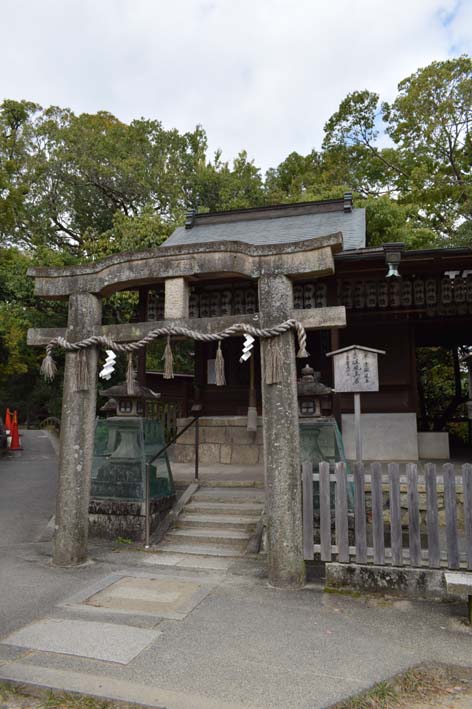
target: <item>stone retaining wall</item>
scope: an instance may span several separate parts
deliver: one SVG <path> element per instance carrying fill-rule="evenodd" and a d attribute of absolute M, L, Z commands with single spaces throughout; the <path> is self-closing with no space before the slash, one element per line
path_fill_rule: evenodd
<path fill-rule="evenodd" d="M 457 525 L 460 530 L 464 528 L 464 496 L 460 478 L 456 478 L 456 517 Z M 401 527 L 408 527 L 409 521 L 408 494 L 408 488 L 406 483 L 401 483 L 400 487 Z M 427 502 L 426 489 L 424 483 L 418 483 L 418 503 L 421 528 L 426 527 L 427 515 Z M 438 482 L 437 487 L 438 522 L 440 527 L 446 527 L 446 515 L 444 493 L 444 485 Z M 389 487 L 383 484 L 383 506 L 384 510 L 383 515 L 385 524 L 390 525 L 391 519 L 389 506 L 390 496 Z M 370 483 L 366 483 L 365 490 L 366 509 L 368 522 L 370 520 L 372 509 L 372 500 Z"/>
<path fill-rule="evenodd" d="M 349 590 L 364 592 L 382 592 L 391 595 L 396 593 L 435 600 L 460 600 L 447 592 L 443 569 L 417 568 L 407 567 L 379 566 L 371 564 L 343 564 L 336 562 L 328 562 L 325 567 L 326 577 L 326 589 Z"/>
<path fill-rule="evenodd" d="M 220 464 L 253 465 L 263 463 L 262 423 L 262 417 L 258 417 L 258 425 L 257 432 L 247 432 L 247 417 L 243 416 L 236 417 L 200 417 L 200 435 L 199 460 L 201 464 Z M 173 449 L 172 460 L 177 463 L 192 463 L 195 459 L 195 427 L 191 426 L 177 441 Z M 186 418 L 177 420 L 178 431 L 182 430 L 192 419 Z"/>

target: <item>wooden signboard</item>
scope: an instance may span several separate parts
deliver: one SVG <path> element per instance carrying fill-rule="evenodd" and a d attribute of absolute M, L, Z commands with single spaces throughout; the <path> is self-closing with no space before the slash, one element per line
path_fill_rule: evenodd
<path fill-rule="evenodd" d="M 356 457 L 358 462 L 362 461 L 361 411 L 360 404 L 360 392 L 375 392 L 379 390 L 378 359 L 378 354 L 385 354 L 385 351 L 355 345 L 327 353 L 327 357 L 333 357 L 334 375 L 334 389 L 336 393 L 354 393 L 355 430 L 356 440 Z"/>
<path fill-rule="evenodd" d="M 334 370 L 334 385 L 335 391 L 341 393 L 374 392 L 379 390 L 378 366 L 378 354 L 385 354 L 385 352 L 354 346 L 330 353 L 326 356 L 333 356 Z"/>

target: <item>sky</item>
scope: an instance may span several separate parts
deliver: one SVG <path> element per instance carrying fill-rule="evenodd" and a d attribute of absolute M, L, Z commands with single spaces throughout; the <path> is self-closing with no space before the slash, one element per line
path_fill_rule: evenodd
<path fill-rule="evenodd" d="M 77 113 L 107 110 L 126 122 L 142 117 L 160 120 L 166 129 L 193 130 L 198 123 L 206 129 L 210 153 L 221 148 L 224 159 L 231 160 L 243 148 L 262 170 L 278 165 L 292 150 L 305 154 L 321 146 L 323 126 L 349 92 L 366 88 L 379 94 L 383 100 L 393 100 L 398 82 L 432 61 L 472 52 L 472 0 L 236 0 L 1 0 L 0 98 L 34 100 L 43 106 L 56 105 L 70 108 Z"/>

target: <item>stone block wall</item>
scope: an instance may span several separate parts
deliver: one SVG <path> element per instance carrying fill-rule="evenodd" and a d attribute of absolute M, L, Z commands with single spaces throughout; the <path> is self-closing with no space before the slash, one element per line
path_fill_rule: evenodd
<path fill-rule="evenodd" d="M 141 542 L 145 540 L 145 506 L 143 502 L 133 501 L 98 499 L 91 498 L 89 505 L 89 536 L 112 540 L 115 540 L 119 537 Z M 175 502 L 175 494 L 167 497 L 152 500 L 150 505 L 151 517 L 150 530 L 151 534 L 155 531 Z"/>
<path fill-rule="evenodd" d="M 258 423 L 257 432 L 247 432 L 247 417 L 243 416 L 236 417 L 200 417 L 200 435 L 199 460 L 202 465 L 226 464 L 241 465 L 263 464 L 262 417 L 258 417 Z M 195 428 L 193 425 L 179 438 L 174 447 L 171 457 L 175 463 L 193 463 L 195 459 Z M 191 420 L 186 418 L 177 420 L 178 431 L 182 430 Z"/>
<path fill-rule="evenodd" d="M 428 504 L 427 506 L 426 486 L 422 483 L 418 483 L 418 502 L 421 534 L 426 533 L 427 514 Z M 456 477 L 456 520 L 459 531 L 463 531 L 465 522 L 464 511 L 464 495 L 460 478 Z M 407 483 L 401 482 L 400 487 L 400 497 L 401 519 L 402 528 L 407 529 L 409 524 L 408 491 Z M 445 505 L 444 486 L 441 482 L 437 482 L 437 498 L 438 520 L 439 527 L 446 528 L 446 514 Z M 390 506 L 390 494 L 388 485 L 382 484 L 383 496 L 383 513 L 384 523 L 389 527 L 391 523 Z M 372 497 L 371 486 L 368 481 L 365 485 L 365 499 L 367 518 L 369 524 L 372 519 Z M 421 468 L 419 473 L 422 474 Z"/>

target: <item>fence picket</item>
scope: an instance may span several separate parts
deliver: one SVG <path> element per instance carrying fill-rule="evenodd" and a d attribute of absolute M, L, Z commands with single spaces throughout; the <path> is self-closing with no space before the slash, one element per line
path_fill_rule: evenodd
<path fill-rule="evenodd" d="M 382 469 L 380 463 L 373 463 L 371 467 L 372 511 L 373 544 L 374 552 L 374 563 L 382 566 L 385 562 L 385 548 L 384 531 L 383 508 L 382 477 Z"/>
<path fill-rule="evenodd" d="M 348 523 L 347 490 L 345 464 L 342 462 L 338 462 L 335 469 L 336 479 L 335 514 L 336 542 L 338 549 L 338 555 L 337 560 L 341 563 L 348 563 L 350 559 L 349 554 Z"/>
<path fill-rule="evenodd" d="M 314 560 L 314 531 L 313 486 L 313 464 L 305 461 L 302 465 L 303 504 L 303 538 L 304 560 Z"/>
<path fill-rule="evenodd" d="M 356 561 L 359 563 L 367 563 L 367 557 L 366 519 L 365 504 L 364 467 L 362 463 L 356 463 L 354 467 L 354 495 L 355 517 L 355 533 Z"/>
<path fill-rule="evenodd" d="M 446 518 L 446 541 L 447 547 L 448 567 L 452 569 L 456 569 L 460 568 L 457 534 L 456 488 L 455 475 L 455 469 L 453 464 L 443 464 L 444 495 Z"/>
<path fill-rule="evenodd" d="M 320 507 L 320 528 L 321 558 L 322 561 L 331 561 L 331 519 L 330 496 L 330 469 L 328 461 L 319 463 L 319 472 L 320 476 L 319 485 Z"/>
<path fill-rule="evenodd" d="M 407 464 L 408 488 L 408 501 L 409 523 L 409 539 L 410 561 L 411 566 L 421 566 L 421 551 L 420 528 L 419 503 L 418 486 L 418 474 L 416 464 Z"/>
<path fill-rule="evenodd" d="M 391 538 L 392 565 L 397 566 L 403 565 L 402 533 L 401 520 L 400 491 L 400 473 L 398 463 L 389 463 L 388 469 L 390 480 L 390 514 L 391 522 L 390 526 Z"/>
<path fill-rule="evenodd" d="M 440 568 L 440 547 L 439 536 L 438 513 L 436 467 L 434 464 L 428 463 L 425 467 L 426 501 L 427 513 L 427 527 L 428 549 L 428 565 L 432 568 Z"/>
<path fill-rule="evenodd" d="M 472 570 L 472 464 L 464 464 L 462 467 L 463 493 L 464 519 L 465 537 L 466 551 L 467 569 Z"/>
<path fill-rule="evenodd" d="M 399 463 L 389 463 L 388 468 L 388 480 L 390 488 L 390 544 L 386 546 L 383 501 L 383 471 L 381 463 L 373 463 L 369 472 L 362 463 L 355 463 L 353 474 L 354 482 L 355 546 L 349 546 L 348 478 L 344 463 L 337 463 L 332 474 L 328 463 L 320 463 L 318 472 L 308 474 L 304 466 L 304 548 L 305 558 L 314 558 L 314 554 L 320 554 L 322 561 L 330 561 L 334 554 L 340 563 L 348 563 L 352 558 L 358 564 L 374 563 L 381 566 L 387 564 L 416 567 L 443 568 L 445 564 L 452 569 L 467 568 L 472 571 L 472 464 L 462 465 L 461 481 L 457 484 L 455 466 L 447 463 L 440 469 L 432 463 L 425 463 L 424 476 L 426 507 L 427 548 L 422 549 L 420 499 L 423 494 L 423 475 L 419 473 L 417 464 L 407 464 L 405 474 L 400 474 Z M 313 481 L 319 481 L 320 503 L 320 544 L 314 544 L 313 514 L 310 517 L 307 501 L 312 495 Z M 403 543 L 401 505 L 405 482 L 407 491 L 409 548 L 403 550 Z M 439 495 L 444 496 L 446 549 L 441 549 L 441 532 L 439 524 Z M 366 496 L 372 495 L 372 547 L 367 547 L 367 535 Z M 461 500 L 462 491 L 464 506 L 464 531 L 458 529 L 458 504 Z M 334 484 L 335 502 L 335 540 L 332 539 L 331 491 Z M 439 487 L 438 478 L 444 481 L 443 490 Z M 305 487 L 311 483 L 311 494 Z"/>

